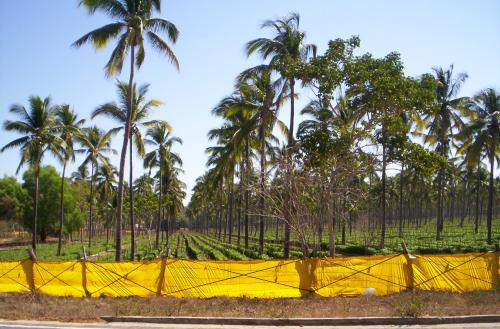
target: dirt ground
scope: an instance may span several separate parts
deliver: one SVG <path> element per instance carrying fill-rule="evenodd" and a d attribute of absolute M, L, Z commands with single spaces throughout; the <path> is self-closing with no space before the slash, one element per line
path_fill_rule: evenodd
<path fill-rule="evenodd" d="M 160 297 L 100 298 L 96 299 L 56 297 L 26 294 L 0 294 L 0 318 L 11 320 L 17 319 L 86 322 L 100 321 L 100 316 L 107 315 L 181 316 L 220 316 L 247 317 L 336 317 L 359 316 L 402 316 L 496 314 L 500 314 L 500 292 L 487 291 L 459 294 L 440 292 L 430 292 L 404 293 L 380 297 L 370 296 L 325 298 L 317 297 L 290 299 L 211 298 L 205 299 Z"/>

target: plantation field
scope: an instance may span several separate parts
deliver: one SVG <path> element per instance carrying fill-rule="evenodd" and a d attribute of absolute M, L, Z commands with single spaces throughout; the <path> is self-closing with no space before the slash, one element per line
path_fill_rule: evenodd
<path fill-rule="evenodd" d="M 265 236 L 264 253 L 259 257 L 258 250 L 258 237 L 255 230 L 250 231 L 248 248 L 244 249 L 244 237 L 241 233 L 239 245 L 237 241 L 237 230 L 232 237 L 232 243 L 228 244 L 228 237 L 219 240 L 215 232 L 211 231 L 207 234 L 193 231 L 181 230 L 170 235 L 168 243 L 168 251 L 165 250 L 166 240 L 160 240 L 160 248 L 154 249 L 154 233 L 149 239 L 147 235 L 139 235 L 136 240 L 136 260 L 153 259 L 166 254 L 170 257 L 188 259 L 211 260 L 232 260 L 277 259 L 283 257 L 282 230 L 279 231 L 277 240 L 275 230 L 268 229 Z M 442 240 L 435 241 L 435 223 L 430 221 L 418 227 L 403 227 L 403 238 L 411 252 L 418 253 L 453 253 L 480 252 L 494 249 L 496 243 L 500 243 L 500 219 L 495 219 L 493 223 L 493 245 L 488 245 L 485 241 L 486 229 L 483 225 L 479 227 L 479 232 L 475 235 L 473 223 L 466 221 L 462 227 L 457 223 L 445 223 Z M 347 225 L 345 235 L 345 243 L 342 243 L 342 234 L 341 229 L 336 229 L 336 256 L 367 255 L 397 253 L 401 252 L 401 239 L 398 235 L 398 227 L 390 224 L 387 228 L 386 239 L 386 246 L 383 250 L 378 248 L 379 235 L 376 227 L 369 233 L 354 226 L 351 233 Z M 50 260 L 76 260 L 83 257 L 82 243 L 64 243 L 61 257 L 56 256 L 57 243 L 39 244 L 37 250 L 37 259 Z M 107 245 L 105 239 L 95 239 L 90 252 L 85 241 L 87 256 L 92 256 L 91 260 L 104 261 L 113 261 L 115 257 L 112 239 Z M 0 260 L 17 260 L 26 258 L 29 245 L 0 249 Z M 290 254 L 292 258 L 303 258 L 302 248 L 297 238 L 296 234 L 292 234 Z M 321 245 L 321 250 L 316 250 L 315 257 L 328 257 L 328 234 L 324 232 Z M 128 237 L 123 240 L 123 259 L 128 260 L 130 253 L 130 241 Z M 312 236 L 309 240 L 310 249 L 315 246 Z"/>

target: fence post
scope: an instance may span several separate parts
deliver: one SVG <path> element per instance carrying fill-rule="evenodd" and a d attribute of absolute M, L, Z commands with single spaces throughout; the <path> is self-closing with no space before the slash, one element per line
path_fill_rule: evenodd
<path fill-rule="evenodd" d="M 161 258 L 161 266 L 159 275 L 158 279 L 156 296 L 161 296 L 162 294 L 162 290 L 164 285 L 165 275 L 166 264 L 167 258 L 163 256 Z"/>
<path fill-rule="evenodd" d="M 29 256 L 30 262 L 30 264 L 26 266 L 23 265 L 24 270 L 26 274 L 31 293 L 34 294 L 36 291 L 34 276 L 34 267 L 37 260 L 35 252 L 33 249 L 27 249 L 27 252 Z"/>
<path fill-rule="evenodd" d="M 403 251 L 403 253 L 407 262 L 406 272 L 407 274 L 408 290 L 412 291 L 413 293 L 414 289 L 414 278 L 413 261 L 416 257 L 410 254 L 407 248 L 406 244 L 404 240 L 402 240 L 401 244 Z"/>
<path fill-rule="evenodd" d="M 499 265 L 500 257 L 500 248 L 498 243 L 496 244 L 495 245 L 495 251 L 493 255 L 493 262 L 492 271 L 493 271 L 492 275 L 493 287 L 494 290 L 499 291 L 500 289 Z"/>
<path fill-rule="evenodd" d="M 82 268 L 82 287 L 85 293 L 86 297 L 91 297 L 91 295 L 88 290 L 87 287 L 87 262 L 87 257 L 86 253 L 85 246 L 82 246 L 82 250 L 83 256 L 80 260 Z"/>

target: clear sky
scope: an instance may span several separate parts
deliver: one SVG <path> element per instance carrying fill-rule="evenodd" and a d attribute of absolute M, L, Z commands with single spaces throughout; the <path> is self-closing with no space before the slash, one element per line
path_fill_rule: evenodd
<path fill-rule="evenodd" d="M 154 111 L 153 118 L 168 120 L 174 128 L 174 134 L 184 139 L 184 144 L 176 149 L 183 157 L 185 174 L 181 177 L 187 184 L 189 197 L 195 179 L 205 171 L 207 139 L 207 131 L 219 125 L 220 121 L 210 115 L 210 110 L 221 98 L 231 92 L 235 76 L 242 70 L 260 62 L 258 58 L 246 59 L 243 44 L 254 38 L 268 35 L 259 28 L 263 20 L 277 18 L 292 12 L 301 13 L 301 28 L 307 32 L 308 42 L 317 44 L 321 53 L 325 48 L 328 40 L 360 35 L 362 47 L 359 52 L 370 52 L 379 57 L 393 51 L 401 52 L 407 75 L 415 76 L 430 71 L 431 67 L 454 64 L 457 72 L 468 72 L 469 78 L 462 90 L 462 95 L 471 95 L 486 87 L 500 88 L 500 1 L 427 0 L 419 1 L 253 0 L 164 0 L 162 16 L 174 22 L 181 32 L 179 42 L 173 47 L 182 65 L 179 73 L 160 55 L 149 49 L 145 63 L 135 78 L 138 83 L 151 83 L 149 97 L 161 99 L 166 105 Z M 29 95 L 51 96 L 55 103 L 70 103 L 80 116 L 89 119 L 89 114 L 97 105 L 117 99 L 114 79 L 105 79 L 103 68 L 114 44 L 110 44 L 106 50 L 95 52 L 89 45 L 75 50 L 70 44 L 84 34 L 109 22 L 103 15 L 88 16 L 84 9 L 78 6 L 78 0 L 0 0 L 0 121 L 15 118 L 7 111 L 13 103 L 27 104 Z M 18 150 L 9 150 L 0 155 L 0 175 L 14 175 L 19 161 Z M 0 130 L 0 147 L 17 136 Z M 101 119 L 90 122 L 106 129 L 115 126 L 112 121 Z M 309 100 L 307 91 L 302 91 L 299 107 Z M 138 158 L 134 171 L 135 178 L 143 172 Z M 113 148 L 120 149 L 121 136 L 114 141 Z M 119 78 L 126 80 L 129 74 L 125 69 Z M 55 164 L 54 160 L 47 156 L 44 164 Z M 81 158 L 69 168 L 69 172 L 75 170 Z M 118 166 L 118 158 L 113 158 L 113 163 Z"/>

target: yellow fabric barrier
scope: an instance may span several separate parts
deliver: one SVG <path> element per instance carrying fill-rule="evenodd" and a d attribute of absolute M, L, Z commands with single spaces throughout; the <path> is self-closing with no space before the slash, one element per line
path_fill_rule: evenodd
<path fill-rule="evenodd" d="M 36 291 L 47 295 L 80 297 L 119 296 L 148 296 L 161 295 L 166 296 L 208 298 L 218 296 L 268 298 L 300 297 L 309 295 L 328 296 L 369 294 L 384 295 L 409 290 L 441 290 L 457 292 L 498 289 L 499 265 L 498 252 L 453 255 L 421 255 L 415 256 L 395 255 L 325 259 L 232 261 L 202 261 L 171 259 L 137 262 L 55 262 L 26 260 L 14 262 L 0 262 L 0 292 L 25 292 Z"/>

